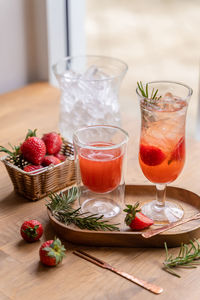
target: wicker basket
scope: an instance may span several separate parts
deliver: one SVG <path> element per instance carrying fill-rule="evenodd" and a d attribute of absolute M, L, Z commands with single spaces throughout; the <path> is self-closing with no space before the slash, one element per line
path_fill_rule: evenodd
<path fill-rule="evenodd" d="M 61 151 L 67 157 L 65 161 L 55 166 L 51 165 L 47 167 L 43 168 L 36 173 L 32 172 L 28 173 L 16 166 L 12 162 L 12 158 L 9 156 L 2 158 L 2 160 L 8 172 L 12 182 L 14 186 L 14 190 L 18 193 L 33 201 L 40 199 L 46 196 L 51 192 L 55 192 L 63 189 L 75 183 L 75 175 L 74 156 L 73 145 L 68 142 L 64 142 Z M 25 161 L 23 161 L 23 166 L 29 164 Z"/>

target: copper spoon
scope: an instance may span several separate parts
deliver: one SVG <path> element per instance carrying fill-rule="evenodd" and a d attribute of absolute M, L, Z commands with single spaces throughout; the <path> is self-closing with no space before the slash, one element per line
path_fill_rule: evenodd
<path fill-rule="evenodd" d="M 97 265 L 102 268 L 107 269 L 119 275 L 144 288 L 153 293 L 158 294 L 162 293 L 163 289 L 163 288 L 145 281 L 141 279 L 139 279 L 134 276 L 124 272 L 118 270 L 109 264 L 102 260 L 80 250 L 77 250 L 72 253 L 88 261 Z"/>
<path fill-rule="evenodd" d="M 165 226 L 154 229 L 151 229 L 141 234 L 145 238 L 149 238 L 156 235 L 168 230 L 175 227 L 186 223 L 190 221 L 200 219 L 200 213 L 197 213 L 197 214 L 193 216 L 186 219 L 177 221 L 166 225 Z"/>

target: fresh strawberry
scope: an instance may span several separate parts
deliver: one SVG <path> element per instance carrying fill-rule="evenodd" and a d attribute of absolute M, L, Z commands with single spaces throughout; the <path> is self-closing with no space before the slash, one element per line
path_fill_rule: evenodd
<path fill-rule="evenodd" d="M 40 257 L 40 261 L 44 264 L 48 266 L 55 266 L 62 261 L 62 260 L 65 255 L 65 251 L 66 251 L 65 247 L 61 244 L 61 242 L 58 238 L 54 240 L 49 240 L 43 243 L 39 251 Z"/>
<path fill-rule="evenodd" d="M 29 242 L 33 242 L 39 240 L 43 233 L 43 228 L 41 223 L 36 220 L 31 220 L 29 221 L 25 221 L 22 225 L 20 231 L 21 235 L 25 241 Z"/>
<path fill-rule="evenodd" d="M 46 148 L 45 144 L 42 139 L 34 136 L 26 139 L 21 146 L 20 149 L 23 155 L 24 159 L 31 163 L 35 165 L 40 165 L 42 162 L 46 153 Z"/>
<path fill-rule="evenodd" d="M 151 166 L 155 166 L 161 164 L 164 160 L 166 157 L 166 155 L 158 148 L 154 146 L 146 145 L 141 144 L 140 149 L 140 157 L 143 162 L 147 165 Z"/>
<path fill-rule="evenodd" d="M 143 214 L 142 214 L 140 209 L 138 209 L 139 203 L 137 202 L 134 206 L 130 205 L 126 205 L 127 208 L 123 211 L 127 213 L 127 214 L 125 218 L 125 222 L 131 229 L 136 230 L 141 230 L 150 226 L 155 223 L 153 222 L 154 221 Z"/>
<path fill-rule="evenodd" d="M 38 170 L 43 168 L 43 166 L 41 165 L 30 165 L 32 164 L 25 166 L 23 170 L 26 172 L 30 172 Z M 33 172 L 36 173 L 38 172 Z"/>
<path fill-rule="evenodd" d="M 48 166 L 52 164 L 55 165 L 59 164 L 61 161 L 56 157 L 52 155 L 48 155 L 44 157 L 42 164 L 44 166 Z"/>
<path fill-rule="evenodd" d="M 66 156 L 64 154 L 60 153 L 56 153 L 54 156 L 56 157 L 62 162 L 66 160 Z"/>
<path fill-rule="evenodd" d="M 170 159 L 168 163 L 170 163 L 174 160 L 176 160 L 176 161 L 184 159 L 185 155 L 185 138 L 183 137 L 182 136 L 176 145 L 174 151 L 173 151 Z"/>
<path fill-rule="evenodd" d="M 47 152 L 49 154 L 54 154 L 59 152 L 61 148 L 62 144 L 62 139 L 59 134 L 55 133 L 56 132 L 52 132 L 50 133 L 44 134 L 42 138 L 42 139 L 44 142 L 46 146 Z"/>

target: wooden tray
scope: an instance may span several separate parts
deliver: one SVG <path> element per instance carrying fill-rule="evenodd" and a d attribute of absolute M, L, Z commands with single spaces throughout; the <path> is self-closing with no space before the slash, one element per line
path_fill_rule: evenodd
<path fill-rule="evenodd" d="M 52 216 L 50 211 L 48 209 L 48 215 L 53 226 L 58 235 L 64 239 L 73 243 L 94 246 L 108 246 L 131 247 L 164 247 L 164 243 L 166 240 L 168 247 L 175 247 L 180 246 L 181 242 L 186 243 L 200 236 L 200 220 L 192 221 L 174 228 L 163 233 L 148 239 L 143 238 L 141 234 L 143 232 L 135 231 L 131 231 L 123 224 L 124 216 L 123 214 L 120 216 L 122 220 L 122 226 L 119 232 L 111 232 L 82 230 L 72 225 L 68 226 L 58 221 Z M 187 218 L 200 211 L 200 197 L 196 194 L 190 191 L 181 188 L 173 187 L 167 187 L 167 199 L 177 203 L 185 210 L 184 218 Z M 125 191 L 125 204 L 132 204 L 139 200 L 141 204 L 145 202 L 153 200 L 155 197 L 155 186 L 137 185 L 127 185 Z M 119 220 L 113 220 L 113 222 L 117 222 Z M 158 226 L 153 226 L 151 228 L 155 228 Z"/>

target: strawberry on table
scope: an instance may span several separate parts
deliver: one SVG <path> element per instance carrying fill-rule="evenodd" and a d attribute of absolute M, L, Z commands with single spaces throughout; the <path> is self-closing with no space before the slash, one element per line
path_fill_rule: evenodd
<path fill-rule="evenodd" d="M 40 248 L 39 252 L 40 256 L 40 261 L 44 264 L 48 266 L 55 266 L 62 261 L 62 260 L 65 255 L 66 248 L 62 245 L 61 241 L 57 238 L 57 239 L 45 241 Z"/>
<path fill-rule="evenodd" d="M 46 148 L 45 144 L 42 139 L 39 138 L 35 136 L 36 129 L 35 131 L 33 131 L 29 130 L 29 132 L 26 137 L 26 139 L 22 144 L 20 148 L 21 152 L 22 152 L 24 159 L 31 163 L 35 165 L 39 165 L 41 164 L 46 153 Z"/>
<path fill-rule="evenodd" d="M 41 165 L 30 165 L 32 164 L 25 166 L 23 170 L 26 172 L 32 172 L 43 168 L 43 166 Z M 33 172 L 36 173 L 38 172 Z"/>
<path fill-rule="evenodd" d="M 43 229 L 42 225 L 39 221 L 35 220 L 28 220 L 30 221 L 25 221 L 22 225 L 20 231 L 22 237 L 25 241 L 29 242 L 33 242 L 39 240 L 43 233 Z"/>
<path fill-rule="evenodd" d="M 154 224 L 153 220 L 142 214 L 140 209 L 138 209 L 139 203 L 137 202 L 134 206 L 130 205 L 126 205 L 127 208 L 123 210 L 127 213 L 127 214 L 125 218 L 125 222 L 131 229 L 136 230 L 141 230 L 150 226 Z"/>
<path fill-rule="evenodd" d="M 46 146 L 47 152 L 49 154 L 54 154 L 58 153 L 61 149 L 62 144 L 62 140 L 61 136 L 57 133 L 56 132 L 52 132 L 43 135 L 42 139 L 44 142 Z"/>
<path fill-rule="evenodd" d="M 42 164 L 43 166 L 47 166 L 52 165 L 50 164 L 56 165 L 62 162 L 56 157 L 52 155 L 48 155 L 44 157 Z"/>
<path fill-rule="evenodd" d="M 162 150 L 154 146 L 141 144 L 140 149 L 140 157 L 144 164 L 151 166 L 155 166 L 161 164 L 164 160 L 166 157 Z"/>

